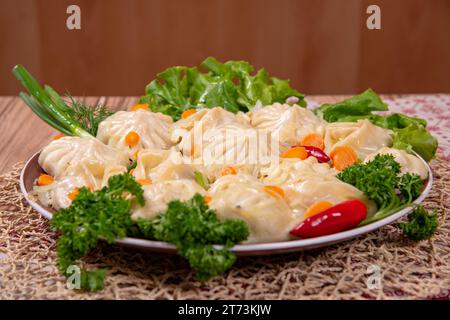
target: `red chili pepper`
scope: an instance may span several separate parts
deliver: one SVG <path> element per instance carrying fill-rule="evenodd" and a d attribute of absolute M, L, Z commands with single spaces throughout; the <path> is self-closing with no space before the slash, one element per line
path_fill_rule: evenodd
<path fill-rule="evenodd" d="M 307 150 L 308 154 L 308 156 L 312 156 L 316 158 L 317 158 L 318 162 L 321 163 L 325 163 L 330 161 L 331 160 L 329 156 L 323 151 L 320 149 L 316 147 L 310 146 L 301 146 L 303 147 Z"/>
<path fill-rule="evenodd" d="M 303 238 L 309 238 L 327 235 L 350 229 L 356 227 L 360 222 L 366 218 L 367 214 L 367 209 L 364 203 L 358 200 L 348 200 L 331 207 L 304 220 L 300 224 L 290 231 L 292 235 Z"/>

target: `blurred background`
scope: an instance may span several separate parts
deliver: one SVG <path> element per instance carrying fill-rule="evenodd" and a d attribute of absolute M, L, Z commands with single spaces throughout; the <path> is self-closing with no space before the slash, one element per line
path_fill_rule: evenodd
<path fill-rule="evenodd" d="M 59 91 L 69 90 L 72 95 L 143 95 L 146 84 L 159 72 L 172 65 L 197 65 L 208 56 L 214 56 L 220 60 L 239 59 L 248 60 L 257 68 L 265 67 L 272 75 L 290 79 L 294 87 L 307 94 L 352 94 L 371 87 L 380 93 L 427 93 L 450 92 L 450 0 L 310 0 L 28 0 L 0 0 L 0 95 L 16 95 L 21 87 L 9 72 L 15 64 L 22 63 L 41 81 L 49 84 Z M 381 7 L 381 30 L 368 30 L 366 26 L 367 7 L 373 3 Z M 66 29 L 67 7 L 73 3 L 81 7 L 81 30 Z"/>

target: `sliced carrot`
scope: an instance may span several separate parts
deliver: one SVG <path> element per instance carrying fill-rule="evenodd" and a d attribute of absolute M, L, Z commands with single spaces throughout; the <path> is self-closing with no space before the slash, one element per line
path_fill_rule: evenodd
<path fill-rule="evenodd" d="M 212 197 L 207 195 L 205 196 L 204 197 L 204 201 L 206 205 L 207 203 L 207 205 L 212 201 Z"/>
<path fill-rule="evenodd" d="M 325 147 L 323 138 L 322 137 L 319 133 L 310 133 L 312 134 L 308 134 L 302 138 L 301 143 L 301 145 L 308 146 L 310 146 L 318 148 L 322 150 L 324 150 Z"/>
<path fill-rule="evenodd" d="M 54 181 L 53 177 L 47 174 L 41 174 L 38 179 L 37 183 L 39 186 L 43 186 L 50 185 Z"/>
<path fill-rule="evenodd" d="M 57 140 L 65 136 L 63 135 L 65 134 L 59 134 L 55 135 L 52 139 L 53 140 Z"/>
<path fill-rule="evenodd" d="M 356 152 L 350 147 L 344 146 L 340 146 L 335 148 L 334 148 L 330 154 L 330 156 L 333 161 L 333 165 L 337 170 L 341 171 L 348 167 L 349 166 L 355 163 L 358 159 Z"/>
<path fill-rule="evenodd" d="M 136 169 L 131 169 L 129 172 L 130 175 L 133 175 L 135 170 Z"/>
<path fill-rule="evenodd" d="M 193 114 L 195 114 L 197 111 L 194 109 L 187 109 L 189 110 L 185 110 L 182 114 L 181 117 L 182 119 L 186 119 L 187 118 Z"/>
<path fill-rule="evenodd" d="M 130 131 L 127 135 L 126 134 L 125 141 L 128 146 L 132 147 L 138 144 L 140 140 L 140 138 L 139 134 L 134 131 Z"/>
<path fill-rule="evenodd" d="M 231 166 L 226 166 L 222 168 L 221 172 L 221 176 L 230 175 L 236 175 L 237 173 L 237 171 L 235 167 Z"/>
<path fill-rule="evenodd" d="M 329 208 L 333 206 L 332 203 L 331 203 L 327 201 L 320 201 L 315 203 L 309 207 L 304 215 L 304 219 L 306 219 Z"/>
<path fill-rule="evenodd" d="M 145 103 L 143 104 L 139 104 L 135 105 L 130 108 L 131 111 L 136 111 L 140 109 L 146 110 L 150 110 L 149 105 L 150 104 Z"/>
<path fill-rule="evenodd" d="M 73 191 L 68 194 L 68 198 L 72 201 L 74 201 L 78 195 L 79 193 L 79 189 L 77 188 L 76 187 Z"/>
<path fill-rule="evenodd" d="M 141 185 L 143 186 L 144 185 L 150 185 L 152 183 L 151 179 L 147 179 L 143 178 L 145 179 L 137 179 L 136 182 L 137 182 Z"/>
<path fill-rule="evenodd" d="M 297 147 L 292 147 L 281 154 L 282 158 L 298 158 L 302 160 L 306 159 L 308 157 L 308 153 L 306 149 L 305 148 L 300 146 L 295 146 Z"/>
<path fill-rule="evenodd" d="M 283 189 L 282 188 L 278 186 L 269 185 L 263 187 L 263 191 L 270 195 L 275 197 L 284 199 L 285 198 L 285 194 Z"/>

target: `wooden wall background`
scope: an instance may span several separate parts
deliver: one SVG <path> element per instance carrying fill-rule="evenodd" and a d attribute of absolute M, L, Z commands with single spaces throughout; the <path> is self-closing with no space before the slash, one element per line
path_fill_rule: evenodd
<path fill-rule="evenodd" d="M 25 65 L 40 81 L 44 81 L 60 91 L 68 90 L 74 95 L 142 95 L 146 84 L 160 71 L 172 65 L 196 65 L 206 57 L 211 55 L 223 60 L 232 59 L 245 59 L 277 76 L 290 79 L 296 88 L 308 94 L 356 93 L 370 86 L 381 93 L 403 93 L 450 92 L 450 0 L 231 0 L 0 0 L 0 95 L 15 95 L 21 89 L 9 71 L 17 62 Z M 66 30 L 66 9 L 69 4 L 78 4 L 81 8 L 82 29 L 78 31 Z M 382 30 L 367 30 L 366 25 L 366 7 L 374 3 L 381 7 Z"/>

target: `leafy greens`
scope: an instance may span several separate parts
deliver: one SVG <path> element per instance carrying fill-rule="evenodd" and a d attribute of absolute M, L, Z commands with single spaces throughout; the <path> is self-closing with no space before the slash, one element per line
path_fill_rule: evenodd
<path fill-rule="evenodd" d="M 249 232 L 247 225 L 242 220 L 228 219 L 221 222 L 218 218 L 215 210 L 209 208 L 205 203 L 204 197 L 197 193 L 193 198 L 187 201 L 183 202 L 176 200 L 170 202 L 166 211 L 161 214 L 156 218 L 151 220 L 141 219 L 137 220 L 137 225 L 145 238 L 150 238 L 175 244 L 180 255 L 186 258 L 193 269 L 197 271 L 197 278 L 202 281 L 206 281 L 212 277 L 219 275 L 231 267 L 236 260 L 236 256 L 231 252 L 228 249 L 238 243 L 247 239 Z M 222 248 L 218 248 L 213 245 L 222 245 Z"/>
<path fill-rule="evenodd" d="M 436 210 L 434 210 L 431 214 L 427 212 L 423 206 L 419 205 L 408 215 L 408 223 L 401 223 L 397 225 L 403 232 L 406 236 L 412 240 L 417 241 L 429 239 L 436 231 L 438 226 L 438 220 Z"/>
<path fill-rule="evenodd" d="M 77 260 L 86 255 L 96 247 L 100 236 L 111 244 L 115 239 L 125 237 L 129 229 L 133 224 L 130 213 L 133 198 L 142 206 L 145 202 L 141 186 L 135 181 L 133 176 L 126 174 L 111 176 L 108 182 L 108 186 L 93 192 L 83 186 L 69 208 L 59 209 L 54 215 L 51 221 L 52 228 L 61 233 L 57 244 L 58 264 L 59 268 L 64 275 L 68 276 L 67 270 L 70 266 L 75 264 Z M 105 272 L 98 270 L 89 271 L 83 269 L 81 273 L 81 289 L 93 291 L 101 289 Z M 125 192 L 134 195 L 132 199 L 125 197 Z"/>
<path fill-rule="evenodd" d="M 337 178 L 344 182 L 354 186 L 363 192 L 366 196 L 377 204 L 378 208 L 377 213 L 366 218 L 361 224 L 367 224 L 379 220 L 408 205 L 419 195 L 423 187 L 423 183 L 419 175 L 408 173 L 400 175 L 400 166 L 391 154 L 386 155 L 377 155 L 373 160 L 366 163 L 357 163 L 348 167 L 338 174 Z M 402 197 L 398 196 L 400 192 Z"/>
<path fill-rule="evenodd" d="M 410 153 L 415 151 L 426 160 L 429 161 L 435 156 L 438 144 L 437 139 L 430 134 L 426 129 L 427 124 L 426 120 L 401 114 L 395 113 L 385 116 L 371 113 L 375 111 L 387 111 L 388 107 L 372 89 L 369 89 L 360 94 L 335 104 L 324 104 L 315 110 L 316 114 L 329 122 L 354 122 L 363 119 L 367 119 L 376 125 L 393 131 L 392 137 L 393 139 L 393 147 L 399 149 L 403 149 Z"/>
<path fill-rule="evenodd" d="M 154 112 L 159 112 L 169 115 L 175 120 L 179 119 L 183 111 L 188 109 L 220 106 L 231 112 L 248 111 L 252 109 L 259 100 L 264 105 L 276 102 L 285 102 L 288 97 L 298 97 L 300 106 L 306 106 L 304 95 L 291 87 L 288 80 L 283 80 L 269 76 L 265 69 L 261 69 L 253 76 L 254 68 L 246 61 L 230 61 L 222 63 L 211 56 L 201 63 L 200 67 L 188 67 L 178 66 L 169 68 L 157 75 L 159 77 L 146 86 L 146 95 L 140 98 L 140 103 L 148 103 Z M 200 68 L 205 68 L 207 72 L 201 72 Z"/>
<path fill-rule="evenodd" d="M 54 215 L 51 224 L 54 230 L 60 233 L 57 245 L 58 267 L 64 275 L 70 276 L 70 267 L 97 246 L 100 237 L 109 243 L 128 235 L 164 241 L 175 244 L 180 254 L 187 259 L 192 268 L 196 270 L 199 280 L 205 281 L 224 272 L 232 266 L 237 257 L 228 249 L 247 238 L 249 234 L 247 225 L 241 220 L 228 220 L 220 221 L 216 215 L 216 211 L 209 208 L 201 195 L 197 194 L 191 200 L 184 202 L 177 200 L 170 202 L 166 211 L 161 213 L 157 218 L 150 220 L 140 219 L 136 222 L 132 221 L 130 212 L 133 201 L 143 206 L 145 201 L 142 188 L 129 173 L 111 177 L 108 182 L 108 186 L 93 192 L 86 188 L 81 188 L 77 196 L 70 207 L 58 210 Z M 80 289 L 91 291 L 102 290 L 106 271 L 102 269 L 87 270 L 81 268 L 80 281 Z M 223 245 L 219 249 L 214 245 Z"/>

